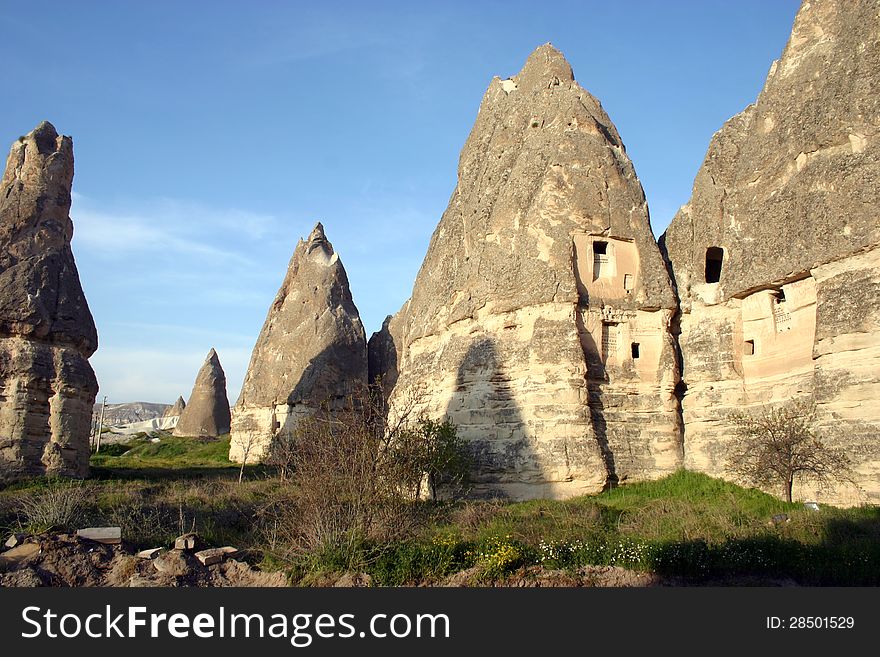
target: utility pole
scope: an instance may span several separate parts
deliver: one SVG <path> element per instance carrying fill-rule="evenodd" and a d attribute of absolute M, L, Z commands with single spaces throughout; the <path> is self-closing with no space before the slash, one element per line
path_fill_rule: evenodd
<path fill-rule="evenodd" d="M 93 412 L 91 417 L 90 432 L 89 436 L 90 442 L 90 449 L 94 447 L 96 440 L 96 428 L 98 423 L 99 413 L 93 409 Z"/>
<path fill-rule="evenodd" d="M 98 453 L 100 449 L 101 439 L 101 434 L 103 426 L 103 422 L 106 404 L 107 400 L 106 394 L 103 398 L 99 422 L 98 423 L 96 443 L 96 448 L 95 453 Z"/>

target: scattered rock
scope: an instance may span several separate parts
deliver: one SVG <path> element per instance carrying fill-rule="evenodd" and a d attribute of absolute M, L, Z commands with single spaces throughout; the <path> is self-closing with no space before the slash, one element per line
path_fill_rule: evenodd
<path fill-rule="evenodd" d="M 157 572 L 175 577 L 182 577 L 190 573 L 191 567 L 184 552 L 176 549 L 167 551 L 154 558 L 151 563 Z"/>
<path fill-rule="evenodd" d="M 27 546 L 27 556 L 12 550 L 0 555 L 0 559 L 11 552 L 16 562 L 7 564 L 12 570 L 0 575 L 0 586 L 61 586 L 80 587 L 87 586 L 164 587 L 189 586 L 288 586 L 287 576 L 280 572 L 264 572 L 228 557 L 238 551 L 230 546 L 214 549 L 227 559 L 207 568 L 190 554 L 180 550 L 163 551 L 151 559 L 127 553 L 122 546 L 83 541 L 76 537 L 62 534 L 39 536 L 40 543 L 24 543 L 13 549 L 17 551 Z M 141 552 L 152 553 L 155 549 Z"/>
<path fill-rule="evenodd" d="M 248 449 L 248 461 L 258 461 L 265 455 L 276 433 L 291 428 L 296 419 L 325 405 L 332 407 L 345 403 L 346 396 L 367 384 L 367 358 L 365 333 L 351 294 L 347 275 L 339 257 L 326 237 L 322 225 L 318 223 L 306 241 L 300 240 L 295 249 L 284 280 L 269 311 L 253 352 L 238 401 L 234 410 L 231 434 L 230 459 L 241 463 Z"/>
<path fill-rule="evenodd" d="M 145 588 L 157 586 L 156 580 L 147 575 L 135 574 L 130 579 L 127 586 L 134 588 Z"/>
<path fill-rule="evenodd" d="M 79 538 L 104 544 L 117 544 L 121 543 L 121 527 L 95 527 L 77 530 L 76 534 Z"/>
<path fill-rule="evenodd" d="M 155 559 L 163 551 L 163 547 L 156 547 L 138 552 L 136 556 L 141 559 L 150 560 Z"/>
<path fill-rule="evenodd" d="M 110 568 L 105 577 L 105 585 L 113 587 L 121 587 L 128 586 L 131 579 L 136 573 L 140 562 L 138 558 L 131 555 L 124 554 L 116 556 L 113 560 Z"/>
<path fill-rule="evenodd" d="M 335 587 L 346 587 L 350 588 L 355 587 L 369 587 L 373 586 L 373 579 L 369 574 L 363 573 L 345 573 L 332 585 Z"/>
<path fill-rule="evenodd" d="M 223 549 L 217 548 L 210 548 L 195 553 L 194 555 L 202 565 L 209 566 L 219 563 L 225 559 L 227 553 Z"/>
<path fill-rule="evenodd" d="M 0 570 L 7 570 L 12 569 L 40 554 L 41 548 L 39 544 L 33 543 L 23 543 L 0 554 Z"/>
<path fill-rule="evenodd" d="M 475 586 L 482 571 L 478 565 L 455 573 L 446 577 L 439 585 L 443 587 L 458 587 Z"/>
<path fill-rule="evenodd" d="M 0 587 L 32 588 L 46 586 L 45 582 L 38 572 L 29 566 L 25 566 L 17 569 L 12 572 L 0 575 Z"/>
<path fill-rule="evenodd" d="M 25 534 L 15 533 L 10 535 L 4 544 L 6 548 L 14 548 L 22 542 L 26 536 Z"/>
<path fill-rule="evenodd" d="M 190 532 L 177 537 L 175 540 L 174 546 L 176 550 L 187 551 L 191 551 L 195 550 L 199 542 L 198 534 Z"/>
<path fill-rule="evenodd" d="M 216 437 L 230 432 L 230 412 L 226 389 L 226 377 L 216 352 L 212 347 L 196 378 L 189 403 L 185 406 L 172 435 L 194 437 L 203 436 Z"/>
<path fill-rule="evenodd" d="M 776 525 L 784 523 L 790 522 L 790 517 L 784 513 L 776 514 L 772 516 L 771 520 L 772 524 Z"/>
<path fill-rule="evenodd" d="M 69 215 L 74 164 L 72 138 L 59 135 L 50 123 L 45 122 L 12 145 L 0 186 L 0 391 L 0 463 L 20 466 L 27 475 L 54 474 L 84 478 L 88 473 L 89 443 L 93 406 L 98 385 L 88 359 L 97 348 L 97 331 L 80 283 L 71 247 L 73 225 Z"/>

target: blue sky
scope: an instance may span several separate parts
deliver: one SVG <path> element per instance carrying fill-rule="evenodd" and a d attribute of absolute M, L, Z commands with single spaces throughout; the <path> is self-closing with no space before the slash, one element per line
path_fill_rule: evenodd
<path fill-rule="evenodd" d="M 578 2 L 168 2 L 29 2 L 0 2 L 0 61 L 4 62 L 4 96 L 0 105 L 3 148 L 47 118 L 74 140 L 76 167 L 73 208 L 75 257 L 99 333 L 100 349 L 91 360 L 108 401 L 171 401 L 190 392 L 194 376 L 209 348 L 216 347 L 228 376 L 230 401 L 235 402 L 252 348 L 296 243 L 320 219 L 345 265 L 368 335 L 407 299 L 433 231 L 454 188 L 458 154 L 472 126 L 482 95 L 493 76 L 514 76 L 534 47 L 550 41 L 566 55 L 580 84 L 598 97 L 618 128 L 647 194 L 655 235 L 662 233 L 677 208 L 686 201 L 713 132 L 757 97 L 772 61 L 781 55 L 799 4 L 795 0 Z"/>

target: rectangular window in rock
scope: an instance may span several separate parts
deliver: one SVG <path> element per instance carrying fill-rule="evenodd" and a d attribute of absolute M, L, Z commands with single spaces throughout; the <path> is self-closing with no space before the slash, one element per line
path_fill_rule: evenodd
<path fill-rule="evenodd" d="M 597 241 L 593 243 L 593 280 L 598 280 L 603 274 L 607 275 L 610 263 L 608 251 L 608 243 L 603 241 Z"/>
<path fill-rule="evenodd" d="M 722 271 L 723 257 L 723 249 L 719 247 L 709 247 L 706 252 L 705 271 L 705 279 L 706 283 L 719 283 Z"/>
<path fill-rule="evenodd" d="M 633 292 L 634 287 L 633 274 L 624 274 L 624 288 L 627 293 Z"/>
<path fill-rule="evenodd" d="M 743 354 L 746 356 L 750 356 L 755 354 L 755 344 L 754 340 L 746 340 L 744 343 Z"/>
<path fill-rule="evenodd" d="M 791 316 L 787 309 L 785 301 L 784 291 L 780 290 L 774 294 L 773 307 L 773 312 L 775 328 L 777 332 L 783 332 L 791 329 Z"/>
<path fill-rule="evenodd" d="M 639 358 L 640 356 L 640 347 L 639 343 L 632 343 L 631 346 L 631 353 L 632 357 L 634 360 Z"/>
<path fill-rule="evenodd" d="M 602 326 L 602 351 L 603 359 L 607 361 L 609 357 L 615 355 L 617 346 L 617 324 L 605 322 Z"/>

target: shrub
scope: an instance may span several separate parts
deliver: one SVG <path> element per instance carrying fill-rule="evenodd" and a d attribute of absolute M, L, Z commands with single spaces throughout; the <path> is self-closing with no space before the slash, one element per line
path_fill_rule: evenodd
<path fill-rule="evenodd" d="M 404 428 L 387 439 L 387 458 L 391 459 L 401 485 L 413 499 L 421 499 L 423 487 L 432 500 L 438 500 L 438 489 L 442 489 L 445 497 L 455 499 L 464 496 L 469 488 L 472 459 L 464 441 L 458 437 L 456 426 L 447 420 L 441 422 L 422 417 L 416 421 L 414 426 Z"/>
<path fill-rule="evenodd" d="M 91 494 L 90 487 L 80 481 L 62 483 L 48 488 L 38 493 L 32 493 L 20 498 L 18 505 L 20 514 L 23 518 L 25 528 L 36 533 L 56 529 L 73 529 L 75 525 L 83 519 Z"/>

